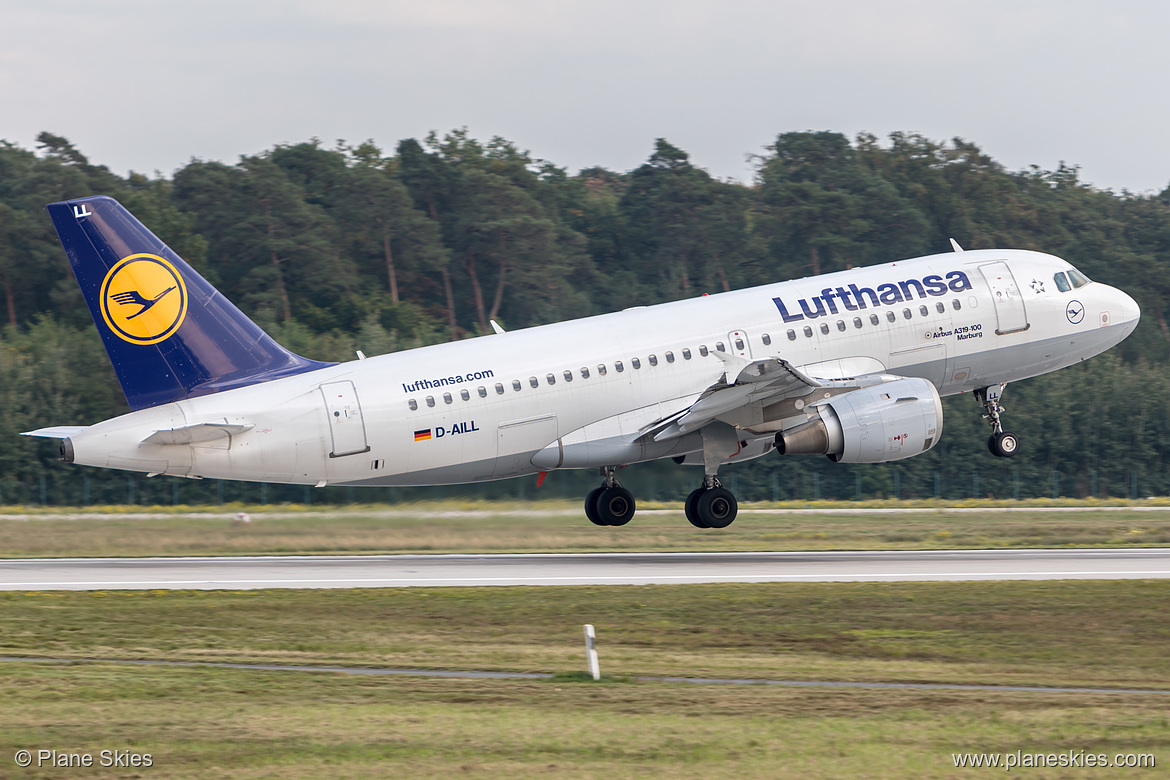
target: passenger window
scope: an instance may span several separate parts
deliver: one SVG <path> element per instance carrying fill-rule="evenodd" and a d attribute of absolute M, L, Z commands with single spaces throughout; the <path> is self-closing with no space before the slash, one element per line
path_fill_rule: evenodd
<path fill-rule="evenodd" d="M 570 382 L 573 380 L 573 376 L 572 371 L 568 370 L 564 370 L 563 375 L 566 382 Z"/>
<path fill-rule="evenodd" d="M 706 345 L 700 345 L 699 351 L 701 356 L 705 357 L 709 355 L 709 351 Z"/>
<path fill-rule="evenodd" d="M 726 351 L 723 343 L 721 342 L 717 342 L 715 349 L 720 352 L 724 352 Z"/>
<path fill-rule="evenodd" d="M 744 343 L 742 339 L 737 338 L 735 341 L 735 349 L 742 351 L 744 348 Z"/>
<path fill-rule="evenodd" d="M 771 345 L 771 338 L 769 334 L 766 333 L 762 335 L 762 343 L 765 345 Z"/>
<path fill-rule="evenodd" d="M 929 311 L 926 305 L 920 305 L 920 315 L 925 317 L 929 315 Z"/>
<path fill-rule="evenodd" d="M 556 379 L 554 373 L 548 373 L 546 376 L 546 381 L 548 385 L 555 385 Z"/>
<path fill-rule="evenodd" d="M 954 310 L 960 310 L 961 308 L 961 303 L 958 299 L 954 299 L 952 303 L 952 306 Z"/>
<path fill-rule="evenodd" d="M 443 393 L 443 399 L 446 404 L 450 404 L 453 403 L 453 396 L 449 393 Z"/>
<path fill-rule="evenodd" d="M 846 331 L 846 323 L 842 320 L 838 320 L 836 324 L 838 330 L 842 332 Z"/>
<path fill-rule="evenodd" d="M 863 327 L 863 323 L 860 317 L 854 317 L 853 320 L 854 326 L 859 329 Z"/>
<path fill-rule="evenodd" d="M 624 372 L 624 366 L 622 361 L 615 361 L 615 370 L 619 373 Z"/>
<path fill-rule="evenodd" d="M 418 409 L 418 405 L 416 400 L 412 398 L 413 399 L 409 399 L 408 404 L 410 410 L 414 411 Z"/>
<path fill-rule="evenodd" d="M 693 358 L 689 348 L 685 348 L 682 350 L 682 354 L 685 360 L 689 360 Z"/>
<path fill-rule="evenodd" d="M 938 313 L 945 313 L 945 305 L 941 302 L 936 302 L 936 309 Z"/>
<path fill-rule="evenodd" d="M 648 358 L 649 364 L 652 366 L 657 366 L 658 360 L 655 355 L 651 354 Z"/>
<path fill-rule="evenodd" d="M 512 386 L 514 391 L 519 392 L 522 387 L 520 380 L 512 380 Z"/>
<path fill-rule="evenodd" d="M 530 386 L 535 389 L 539 387 L 538 379 L 533 375 L 529 380 Z"/>
<path fill-rule="evenodd" d="M 829 334 L 829 327 L 827 323 L 821 323 L 820 328 L 821 333 L 825 335 Z"/>
<path fill-rule="evenodd" d="M 872 325 L 878 325 L 880 321 L 878 316 L 875 314 L 870 314 L 870 321 Z"/>
<path fill-rule="evenodd" d="M 892 311 L 888 311 L 886 315 L 888 322 L 892 323 L 896 321 L 896 314 Z"/>
<path fill-rule="evenodd" d="M 1078 271 L 1074 269 L 1070 269 L 1068 272 L 1068 276 L 1071 283 L 1074 288 L 1079 288 L 1088 284 L 1090 280 Z"/>
<path fill-rule="evenodd" d="M 435 400 L 433 396 L 427 396 L 425 400 L 428 407 L 435 407 Z"/>
<path fill-rule="evenodd" d="M 796 338 L 796 331 L 790 328 L 787 332 L 787 337 L 790 341 L 794 341 Z"/>
<path fill-rule="evenodd" d="M 464 401 L 467 401 L 471 398 L 468 390 L 465 389 L 460 392 L 461 399 Z"/>
<path fill-rule="evenodd" d="M 607 376 L 607 368 L 605 364 L 600 364 L 597 366 L 598 374 L 601 376 Z"/>
<path fill-rule="evenodd" d="M 504 394 L 505 389 L 502 383 L 495 383 L 495 390 L 497 394 Z"/>
<path fill-rule="evenodd" d="M 1071 287 L 1064 273 L 1065 272 L 1057 272 L 1054 276 L 1054 280 L 1059 291 L 1062 292 L 1066 292 L 1070 291 Z"/>
<path fill-rule="evenodd" d="M 481 385 L 478 389 L 478 393 L 481 398 L 487 398 L 487 388 Z"/>
<path fill-rule="evenodd" d="M 588 367 L 583 367 L 579 370 L 583 379 L 588 379 L 590 376 L 590 372 Z"/>
<path fill-rule="evenodd" d="M 809 326 L 805 326 L 803 329 L 804 335 L 811 338 L 813 335 L 813 329 Z"/>
<path fill-rule="evenodd" d="M 641 365 L 640 359 L 636 357 L 631 359 L 631 364 L 634 369 L 640 369 Z"/>
<path fill-rule="evenodd" d="M 673 363 L 675 359 L 672 351 L 666 351 L 665 356 L 667 363 Z"/>
<path fill-rule="evenodd" d="M 905 319 L 911 319 L 912 317 L 912 313 L 910 309 L 906 307 L 903 311 L 903 315 Z"/>

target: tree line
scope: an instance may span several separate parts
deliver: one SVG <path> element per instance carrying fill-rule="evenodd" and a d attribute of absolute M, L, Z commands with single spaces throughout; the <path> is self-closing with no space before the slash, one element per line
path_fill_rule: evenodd
<path fill-rule="evenodd" d="M 949 238 L 968 248 L 1032 248 L 1065 257 L 1091 277 L 1128 290 L 1143 307 L 1143 322 L 1110 356 L 1008 388 L 1008 424 L 1022 436 L 1023 451 L 1009 462 L 992 459 L 984 448 L 987 432 L 973 399 L 947 398 L 944 440 L 928 454 L 890 466 L 842 466 L 817 458 L 764 459 L 732 470 L 743 499 L 876 496 L 1150 495 L 1170 492 L 1165 453 L 1170 440 L 1165 365 L 1170 358 L 1170 332 L 1165 315 L 1170 284 L 1170 188 L 1156 196 L 1099 190 L 1081 182 L 1075 166 L 1009 171 L 969 142 L 895 133 L 883 141 L 865 133 L 853 139 L 831 132 L 784 133 L 756 160 L 753 182 L 715 179 L 666 139 L 656 139 L 645 164 L 625 173 L 596 167 L 573 173 L 497 137 L 485 143 L 458 131 L 402 141 L 391 152 L 369 142 L 328 147 L 317 141 L 277 146 L 232 164 L 194 159 L 171 176 L 116 175 L 58 136 L 42 132 L 35 150 L 0 141 L 0 278 L 4 306 L 0 353 L 0 503 L 150 502 L 239 500 L 347 500 L 353 492 L 150 479 L 57 464 L 52 444 L 16 435 L 41 426 L 93 423 L 127 410 L 43 205 L 51 201 L 105 193 L 117 198 L 242 309 L 291 350 L 321 360 L 351 360 L 355 348 L 374 354 L 491 333 L 490 320 L 516 328 L 949 250 Z M 642 469 L 665 498 L 699 477 L 670 463 Z M 532 486 L 501 484 L 465 489 L 476 495 L 513 495 Z M 583 492 L 595 477 L 557 475 L 564 492 Z M 385 490 L 377 498 L 409 497 L 412 492 Z"/>

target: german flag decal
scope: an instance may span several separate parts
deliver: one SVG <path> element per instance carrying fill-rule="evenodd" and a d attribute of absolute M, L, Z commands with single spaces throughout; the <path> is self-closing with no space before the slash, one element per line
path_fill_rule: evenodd
<path fill-rule="evenodd" d="M 432 439 L 431 429 L 426 429 L 422 430 L 418 430 L 414 432 L 414 441 L 416 442 L 428 440 Z"/>

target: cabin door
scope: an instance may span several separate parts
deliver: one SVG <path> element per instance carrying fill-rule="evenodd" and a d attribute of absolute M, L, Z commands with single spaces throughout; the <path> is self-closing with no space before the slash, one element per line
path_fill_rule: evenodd
<path fill-rule="evenodd" d="M 990 289 L 997 316 L 998 326 L 996 331 L 997 336 L 1025 330 L 1029 327 L 1023 299 L 1017 286 L 1010 268 L 1005 262 L 1000 261 L 979 266 L 981 271 Z"/>
<path fill-rule="evenodd" d="M 330 429 L 332 449 L 329 456 L 335 458 L 369 451 L 360 404 L 353 383 L 349 380 L 331 383 L 321 385 Z"/>

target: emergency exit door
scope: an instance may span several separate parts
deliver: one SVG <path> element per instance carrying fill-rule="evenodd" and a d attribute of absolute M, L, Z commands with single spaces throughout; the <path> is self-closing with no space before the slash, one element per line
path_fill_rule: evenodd
<path fill-rule="evenodd" d="M 324 397 L 331 438 L 332 448 L 329 457 L 340 457 L 369 451 L 360 404 L 353 383 L 346 381 L 324 384 L 320 388 Z"/>

